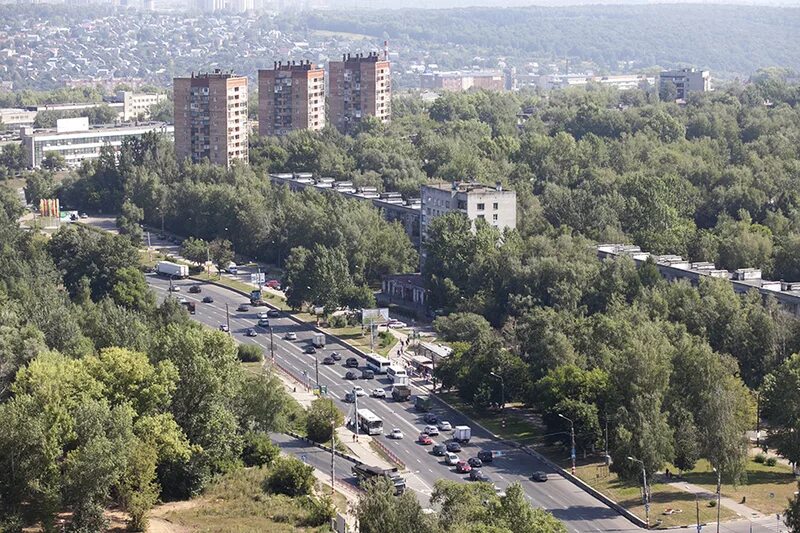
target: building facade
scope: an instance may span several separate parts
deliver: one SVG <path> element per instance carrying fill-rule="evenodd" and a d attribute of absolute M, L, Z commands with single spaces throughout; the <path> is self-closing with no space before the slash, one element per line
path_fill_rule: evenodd
<path fill-rule="evenodd" d="M 319 132 L 325 125 L 325 82 L 324 69 L 308 61 L 297 64 L 276 62 L 272 70 L 258 70 L 258 119 L 260 135 L 284 135 L 294 130 L 307 129 Z"/>
<path fill-rule="evenodd" d="M 248 89 L 247 78 L 216 70 L 212 73 L 206 73 L 184 78 L 175 78 L 173 83 L 174 93 L 175 154 L 179 160 L 190 159 L 193 163 L 207 159 L 213 164 L 229 166 L 236 161 L 248 163 Z"/>
<path fill-rule="evenodd" d="M 683 69 L 664 71 L 659 74 L 659 78 L 658 85 L 660 94 L 664 93 L 670 83 L 674 85 L 676 89 L 676 99 L 681 100 L 685 100 L 688 95 L 693 92 L 707 92 L 711 91 L 711 82 L 710 73 L 707 69 L 701 71 L 694 68 Z"/>
<path fill-rule="evenodd" d="M 63 156 L 68 166 L 78 166 L 82 161 L 98 158 L 103 147 L 111 147 L 116 150 L 121 146 L 124 139 L 130 137 L 138 137 L 150 132 L 160 133 L 172 138 L 173 129 L 172 125 L 157 122 L 134 125 L 104 126 L 89 126 L 87 117 L 59 119 L 55 129 L 35 130 L 31 128 L 23 128 L 21 132 L 22 144 L 26 154 L 29 168 L 38 168 L 47 154 L 53 152 Z"/>
<path fill-rule="evenodd" d="M 360 54 L 353 56 L 346 54 L 341 61 L 329 61 L 329 117 L 332 124 L 344 133 L 350 132 L 364 117 L 373 116 L 385 124 L 391 120 L 391 82 L 390 61 L 379 58 L 378 54 L 374 52 L 366 56 Z"/>
<path fill-rule="evenodd" d="M 110 103 L 122 104 L 120 118 L 126 122 L 137 120 L 141 118 L 147 121 L 150 117 L 150 108 L 154 105 L 167 100 L 167 94 L 149 93 L 137 93 L 129 91 L 118 91 L 114 96 L 108 99 Z"/>
<path fill-rule="evenodd" d="M 420 85 L 421 89 L 450 91 L 455 92 L 467 91 L 471 89 L 481 89 L 491 91 L 501 91 L 505 90 L 506 84 L 505 78 L 503 73 L 499 71 L 452 71 L 448 72 L 434 72 L 424 73 L 420 75 Z"/>

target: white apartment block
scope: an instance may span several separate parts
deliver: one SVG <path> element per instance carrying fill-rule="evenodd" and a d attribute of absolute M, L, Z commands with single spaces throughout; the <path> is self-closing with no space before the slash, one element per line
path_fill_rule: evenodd
<path fill-rule="evenodd" d="M 659 92 L 667 83 L 673 83 L 677 90 L 676 99 L 681 100 L 685 100 L 688 95 L 693 92 L 707 92 L 712 91 L 710 73 L 708 70 L 698 70 L 694 68 L 683 69 L 664 71 L 659 74 Z"/>

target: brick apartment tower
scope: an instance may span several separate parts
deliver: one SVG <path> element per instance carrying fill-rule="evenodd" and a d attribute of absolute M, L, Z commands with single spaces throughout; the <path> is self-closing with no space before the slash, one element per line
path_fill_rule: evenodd
<path fill-rule="evenodd" d="M 174 78 L 173 83 L 174 93 L 175 151 L 179 161 L 189 158 L 195 163 L 207 158 L 211 163 L 227 167 L 237 160 L 248 164 L 248 89 L 247 78 L 216 70 L 211 73 L 204 73 L 185 78 Z"/>
<path fill-rule="evenodd" d="M 317 131 L 322 129 L 325 125 L 324 69 L 308 61 L 297 63 L 293 62 L 289 63 L 276 62 L 272 70 L 258 70 L 258 84 L 259 90 L 258 103 L 259 135 L 285 135 L 293 130 L 307 129 Z"/>
<path fill-rule="evenodd" d="M 344 133 L 349 133 L 363 117 L 374 116 L 384 123 L 389 122 L 391 115 L 391 87 L 390 64 L 384 53 L 384 58 L 380 59 L 378 53 L 374 52 L 366 56 L 359 54 L 355 56 L 344 55 L 342 61 L 329 61 L 329 116 L 331 123 Z"/>

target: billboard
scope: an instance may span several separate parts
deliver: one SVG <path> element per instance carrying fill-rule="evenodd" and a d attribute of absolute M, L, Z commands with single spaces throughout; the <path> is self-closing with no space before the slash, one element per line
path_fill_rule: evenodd
<path fill-rule="evenodd" d="M 362 309 L 361 313 L 362 319 L 362 325 L 377 324 L 382 324 L 389 321 L 389 308 L 375 308 L 373 309 Z"/>
<path fill-rule="evenodd" d="M 40 199 L 39 210 L 40 216 L 45 217 L 56 217 L 56 218 L 60 216 L 60 205 L 58 199 Z"/>

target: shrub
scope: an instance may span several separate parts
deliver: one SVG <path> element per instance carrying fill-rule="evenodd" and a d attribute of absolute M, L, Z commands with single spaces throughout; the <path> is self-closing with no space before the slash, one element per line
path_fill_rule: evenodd
<path fill-rule="evenodd" d="M 328 321 L 328 326 L 335 329 L 338 328 L 343 328 L 347 326 L 347 318 L 343 315 L 336 315 L 330 317 Z"/>
<path fill-rule="evenodd" d="M 327 398 L 319 398 L 313 401 L 307 412 L 306 419 L 306 433 L 311 440 L 322 443 L 330 440 L 332 431 L 331 426 L 332 419 L 336 428 L 343 423 L 343 416 L 331 399 Z"/>
<path fill-rule="evenodd" d="M 310 494 L 314 484 L 313 469 L 312 467 L 293 457 L 279 457 L 274 460 L 268 476 L 264 483 L 264 489 L 269 492 L 286 495 L 292 497 L 301 496 Z"/>
<path fill-rule="evenodd" d="M 336 511 L 331 498 L 329 494 L 324 494 L 320 497 L 308 496 L 301 501 L 303 507 L 309 512 L 304 524 L 309 527 L 319 527 L 330 523 L 331 519 L 334 518 Z"/>
<path fill-rule="evenodd" d="M 261 362 L 263 358 L 263 354 L 261 349 L 259 346 L 252 344 L 240 344 L 238 347 L 238 357 L 240 361 L 245 362 Z"/>
<path fill-rule="evenodd" d="M 776 466 L 777 462 L 777 458 L 775 457 L 768 457 L 765 462 L 765 465 L 769 467 L 773 467 Z"/>
<path fill-rule="evenodd" d="M 764 464 L 766 460 L 766 455 L 763 453 L 757 453 L 754 458 L 754 462 L 760 464 Z"/>
<path fill-rule="evenodd" d="M 716 507 L 717 503 L 716 500 L 709 500 L 708 505 L 708 507 Z"/>
<path fill-rule="evenodd" d="M 242 454 L 242 459 L 246 466 L 252 466 L 269 465 L 280 454 L 280 450 L 278 446 L 271 442 L 267 434 L 260 432 L 248 432 L 245 436 L 245 443 Z"/>

